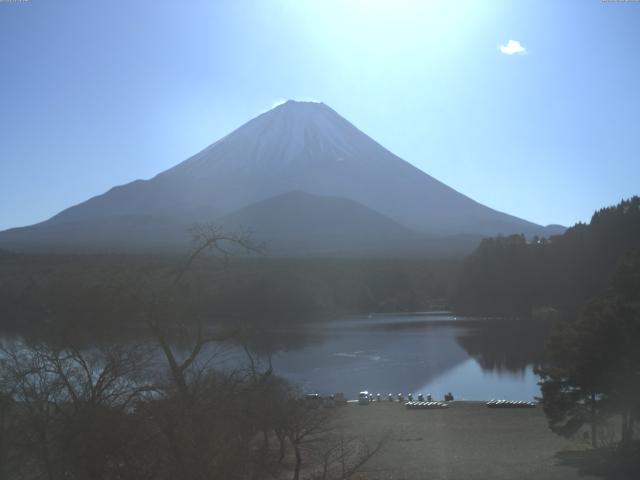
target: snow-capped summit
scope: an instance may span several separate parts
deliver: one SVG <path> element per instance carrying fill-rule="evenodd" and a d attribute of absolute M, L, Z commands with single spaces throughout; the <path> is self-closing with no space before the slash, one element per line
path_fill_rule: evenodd
<path fill-rule="evenodd" d="M 372 147 L 372 140 L 323 103 L 288 100 L 248 122 L 194 156 L 165 173 L 174 174 L 180 172 L 189 172 L 194 175 L 201 175 L 210 170 L 218 172 L 248 169 L 264 170 L 274 168 L 287 167 L 299 162 L 312 163 L 357 161 L 367 156 Z"/>

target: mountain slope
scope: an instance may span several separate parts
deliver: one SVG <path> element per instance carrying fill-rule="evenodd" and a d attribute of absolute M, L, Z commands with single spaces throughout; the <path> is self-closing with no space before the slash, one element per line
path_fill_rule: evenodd
<path fill-rule="evenodd" d="M 165 224 L 183 225 L 195 221 L 207 221 L 220 218 L 244 207 L 292 191 L 302 191 L 310 194 L 348 199 L 374 210 L 409 229 L 436 235 L 489 235 L 517 233 L 547 235 L 548 231 L 543 227 L 481 205 L 440 182 L 391 153 L 355 127 L 326 105 L 319 103 L 290 101 L 255 118 L 187 160 L 149 180 L 139 180 L 114 188 L 103 194 L 63 211 L 46 222 L 21 230 L 20 237 L 45 239 L 47 232 L 60 230 L 65 224 L 78 229 L 96 222 L 117 222 L 124 217 L 121 234 L 126 237 L 131 227 L 131 218 L 153 219 L 160 217 Z M 4 244 L 8 233 L 15 239 L 15 231 L 0 234 L 0 245 Z M 158 234 L 149 223 L 150 236 Z"/>
<path fill-rule="evenodd" d="M 472 235 L 434 236 L 412 230 L 373 210 L 352 200 L 336 197 L 319 196 L 297 191 L 285 193 L 240 209 L 217 219 L 216 224 L 231 232 L 249 232 L 252 239 L 264 244 L 269 255 L 306 256 L 330 255 L 371 256 L 385 255 L 400 256 L 423 254 L 445 256 L 469 254 L 478 244 L 482 237 Z M 169 216 L 155 216 L 139 214 L 41 224 L 30 227 L 13 229 L 0 233 L 0 243 L 11 250 L 26 250 L 87 253 L 124 251 L 131 252 L 170 252 L 188 249 L 191 239 L 190 229 L 193 225 L 188 217 L 177 220 Z"/>
<path fill-rule="evenodd" d="M 32 226 L 9 229 L 0 233 L 0 246 L 15 251 L 29 251 L 75 253 L 131 252 L 166 251 L 174 251 L 178 248 L 183 249 L 189 246 L 190 239 L 189 228 L 193 225 L 168 216 L 141 214 L 102 216 L 94 219 L 76 220 L 61 222 L 45 222 Z"/>
<path fill-rule="evenodd" d="M 403 226 L 371 209 L 351 200 L 337 197 L 324 197 L 297 191 L 283 194 L 251 205 L 219 219 L 219 223 L 229 230 L 240 230 L 247 227 L 255 239 L 266 242 L 269 252 L 276 253 L 286 252 L 303 254 L 307 252 L 322 253 L 368 253 L 394 250 L 401 247 L 419 250 L 424 242 L 424 236 Z"/>

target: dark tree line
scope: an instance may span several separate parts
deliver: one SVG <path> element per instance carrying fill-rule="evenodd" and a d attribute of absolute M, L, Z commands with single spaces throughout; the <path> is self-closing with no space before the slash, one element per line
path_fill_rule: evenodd
<path fill-rule="evenodd" d="M 476 251 L 465 260 L 456 280 L 452 300 L 454 307 L 459 310 L 475 313 L 520 314 L 530 312 L 532 308 L 549 306 L 568 311 L 576 311 L 587 301 L 601 294 L 611 285 L 615 271 L 624 256 L 640 246 L 640 197 L 633 197 L 614 206 L 601 209 L 594 214 L 589 224 L 577 224 L 562 235 L 544 239 L 535 238 L 529 241 L 522 235 L 484 239 Z"/>
<path fill-rule="evenodd" d="M 192 318 L 196 315 L 218 321 L 260 320 L 265 323 L 288 322 L 328 319 L 347 314 L 392 311 L 422 311 L 434 305 L 439 309 L 448 297 L 451 281 L 458 263 L 450 260 L 409 259 L 289 258 L 272 258 L 267 255 L 237 258 L 227 266 L 211 257 L 200 256 L 192 262 L 189 275 L 182 279 L 175 295 L 162 307 L 177 316 Z M 131 255 L 59 255 L 8 254 L 0 257 L 0 328 L 12 328 L 20 331 L 68 328 L 72 330 L 89 329 L 94 333 L 103 330 L 143 327 L 139 306 L 150 301 L 149 296 L 165 286 L 166 279 L 174 275 L 176 263 L 182 261 L 180 257 Z M 224 277 L 218 274 L 224 268 Z"/>

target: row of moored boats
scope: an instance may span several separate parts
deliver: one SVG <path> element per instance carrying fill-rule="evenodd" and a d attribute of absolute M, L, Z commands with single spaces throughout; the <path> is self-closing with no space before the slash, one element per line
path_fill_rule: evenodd
<path fill-rule="evenodd" d="M 444 409 L 448 408 L 448 404 L 441 402 L 416 402 L 410 401 L 405 403 L 406 409 Z"/>
<path fill-rule="evenodd" d="M 531 402 L 523 401 L 499 400 L 491 400 L 485 404 L 490 408 L 534 408 L 536 403 Z"/>

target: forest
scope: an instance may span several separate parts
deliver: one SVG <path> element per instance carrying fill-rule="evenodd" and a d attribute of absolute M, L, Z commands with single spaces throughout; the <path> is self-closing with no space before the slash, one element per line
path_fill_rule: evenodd
<path fill-rule="evenodd" d="M 444 308 L 459 260 L 420 258 L 273 258 L 266 255 L 235 257 L 231 261 L 212 256 L 202 256 L 191 265 L 190 274 L 182 280 L 179 295 L 173 295 L 171 304 L 166 306 L 181 323 L 195 316 L 218 322 L 250 321 L 257 323 L 303 322 L 315 320 L 328 320 L 355 313 L 418 311 Z M 140 326 L 139 318 L 146 305 L 159 289 L 163 288 L 185 261 L 186 256 L 25 254 L 4 252 L 0 257 L 0 323 L 4 329 L 25 330 L 42 330 L 51 327 L 87 328 L 93 331 Z"/>
<path fill-rule="evenodd" d="M 589 224 L 578 223 L 563 234 L 548 239 L 534 237 L 531 241 L 520 235 L 484 239 L 476 250 L 463 262 L 455 280 L 450 303 L 457 311 L 503 315 L 528 314 L 532 309 L 553 308 L 568 312 L 574 312 L 580 309 L 585 302 L 603 293 L 611 287 L 616 270 L 629 263 L 640 247 L 640 197 L 636 196 L 595 212 Z"/>

